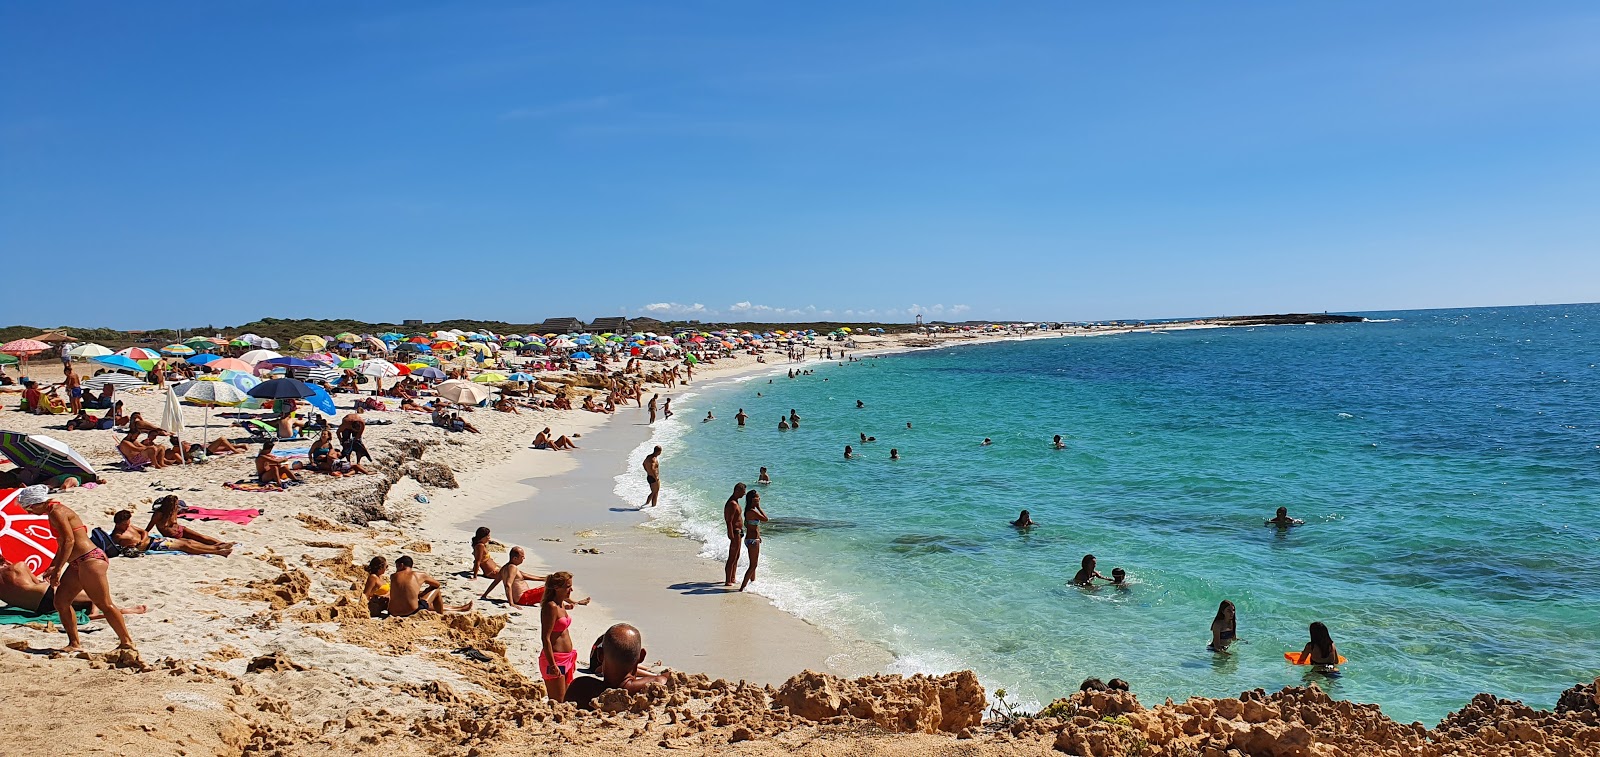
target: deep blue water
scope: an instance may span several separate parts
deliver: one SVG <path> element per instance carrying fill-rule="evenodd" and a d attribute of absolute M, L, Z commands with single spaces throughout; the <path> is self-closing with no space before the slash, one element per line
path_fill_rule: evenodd
<path fill-rule="evenodd" d="M 1392 321 L 1343 325 L 1237 328 L 1001 343 L 893 355 L 845 365 L 814 364 L 815 376 L 766 376 L 684 398 L 674 421 L 657 431 L 672 467 L 661 524 L 701 537 L 722 551 L 720 503 L 735 481 L 753 482 L 763 464 L 775 479 L 762 495 L 775 524 L 767 531 L 760 590 L 786 610 L 892 649 L 902 672 L 974 668 L 986 682 L 1040 703 L 1069 692 L 1086 676 L 1127 678 L 1146 701 L 1279 687 L 1313 679 L 1337 697 L 1381 703 L 1396 719 L 1433 722 L 1483 690 L 1549 708 L 1561 690 L 1600 673 L 1600 304 L 1367 314 Z M 1282 652 L 1303 647 L 1311 620 L 1326 622 L 1348 663 L 1335 680 L 1284 664 Z M 1225 597 L 1238 605 L 1241 643 L 1227 656 L 1207 652 L 1210 619 Z M 1123 566 L 1134 584 L 1086 591 L 1065 585 L 1085 553 L 1095 553 L 1102 573 Z M 1261 525 L 1279 505 L 1309 523 L 1286 533 Z M 1023 535 L 1006 525 L 1025 507 L 1042 525 Z M 804 418 L 801 430 L 779 433 L 775 424 L 792 407 Z M 742 431 L 731 420 L 741 406 L 753 419 Z M 854 444 L 862 459 L 843 460 L 845 444 Z M 1050 449 L 1058 432 L 1069 449 Z"/>

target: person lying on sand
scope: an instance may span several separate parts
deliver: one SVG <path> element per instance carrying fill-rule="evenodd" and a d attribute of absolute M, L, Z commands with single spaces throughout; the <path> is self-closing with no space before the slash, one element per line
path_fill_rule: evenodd
<path fill-rule="evenodd" d="M 537 606 L 542 602 L 545 589 L 542 585 L 530 587 L 526 584 L 530 581 L 544 582 L 548 576 L 532 575 L 521 570 L 520 566 L 525 560 L 525 551 L 520 547 L 512 547 L 508 555 L 508 562 L 501 567 L 493 582 L 479 598 L 487 600 L 489 594 L 498 585 L 504 584 L 507 603 L 514 606 Z M 577 605 L 589 605 L 590 597 L 579 600 L 569 600 L 564 604 L 568 610 Z"/>
<path fill-rule="evenodd" d="M 154 509 L 145 530 L 157 530 L 162 536 L 191 541 L 210 546 L 232 548 L 233 542 L 225 542 L 197 532 L 178 523 L 179 515 L 184 504 L 176 495 L 167 495 L 156 500 Z"/>
<path fill-rule="evenodd" d="M 257 475 L 262 484 L 277 484 L 289 481 L 301 482 L 302 480 L 293 471 L 302 465 L 297 462 L 291 465 L 285 458 L 280 458 L 272 454 L 276 442 L 268 439 L 255 459 Z"/>
<path fill-rule="evenodd" d="M 388 566 L 386 558 L 379 556 L 374 556 L 369 562 L 366 568 L 366 576 L 363 588 L 363 598 L 366 600 L 370 616 L 375 618 L 383 616 L 388 611 L 390 584 L 385 578 Z"/>
<path fill-rule="evenodd" d="M 566 690 L 564 701 L 574 703 L 582 709 L 591 709 L 595 698 L 609 689 L 623 689 L 632 694 L 641 693 L 652 685 L 664 685 L 670 677 L 640 671 L 639 667 L 647 657 L 647 652 L 643 645 L 641 632 L 631 625 L 620 623 L 610 627 L 600 640 L 598 665 L 601 677 L 585 676 L 575 679 Z"/>
<path fill-rule="evenodd" d="M 208 456 L 215 456 L 236 454 L 245 452 L 248 448 L 244 445 L 236 444 L 225 438 L 219 438 L 206 445 L 205 452 Z"/>
<path fill-rule="evenodd" d="M 11 607 L 20 609 L 39 616 L 57 613 L 54 601 L 56 591 L 47 581 L 34 575 L 25 563 L 7 561 L 0 556 L 0 601 Z M 96 611 L 86 593 L 80 590 L 70 603 L 74 609 Z M 144 604 L 130 608 L 121 608 L 122 614 L 141 614 L 148 611 Z M 91 614 L 90 619 L 103 619 L 104 614 Z"/>
<path fill-rule="evenodd" d="M 1080 569 L 1069 583 L 1079 586 L 1092 586 L 1092 580 L 1096 578 L 1109 581 L 1108 577 L 1098 573 L 1096 569 L 1096 557 L 1091 554 L 1083 557 Z"/>
<path fill-rule="evenodd" d="M 191 539 L 154 537 L 146 530 L 131 526 L 132 512 L 128 510 L 121 510 L 114 515 L 114 528 L 111 535 L 113 541 L 124 549 L 140 551 L 167 550 L 180 552 L 193 555 L 212 555 L 229 556 L 233 548 L 232 543 L 206 544 Z"/>
<path fill-rule="evenodd" d="M 471 610 L 472 602 L 457 606 L 446 606 L 443 601 L 441 583 L 427 574 L 413 569 L 413 559 L 409 556 L 400 556 L 395 563 L 396 571 L 391 575 L 388 610 L 391 617 L 408 617 L 426 609 L 441 613 L 448 612 L 463 613 Z"/>
<path fill-rule="evenodd" d="M 418 403 L 408 398 L 401 401 L 400 408 L 401 411 L 417 412 L 430 412 L 433 408 L 431 404 L 426 405 Z"/>
<path fill-rule="evenodd" d="M 121 612 L 112 599 L 108 576 L 109 563 L 104 551 L 95 545 L 88 535 L 88 528 L 77 513 L 70 508 L 49 497 L 48 489 L 42 485 L 33 485 L 20 490 L 16 502 L 30 514 L 46 516 L 58 547 L 46 576 L 47 583 L 57 591 L 53 600 L 69 642 L 63 653 L 81 650 L 76 617 L 70 601 L 82 590 L 106 615 L 106 619 L 119 639 L 119 649 L 130 649 L 134 646 Z"/>
<path fill-rule="evenodd" d="M 506 412 L 514 414 L 521 414 L 515 403 L 509 396 L 502 395 L 494 405 L 494 409 L 501 412 Z"/>
<path fill-rule="evenodd" d="M 1294 526 L 1303 525 L 1305 521 L 1289 517 L 1287 511 L 1287 507 L 1279 507 L 1276 511 L 1275 517 L 1265 521 L 1265 525 L 1274 526 L 1280 529 L 1287 529 Z"/>
<path fill-rule="evenodd" d="M 576 446 L 567 436 L 563 435 L 551 441 L 551 429 L 547 427 L 536 436 L 533 442 L 533 449 L 548 449 L 560 451 L 576 449 Z"/>

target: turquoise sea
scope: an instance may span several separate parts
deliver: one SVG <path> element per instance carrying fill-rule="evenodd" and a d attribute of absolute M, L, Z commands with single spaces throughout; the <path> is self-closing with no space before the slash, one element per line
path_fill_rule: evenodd
<path fill-rule="evenodd" d="M 707 541 L 707 556 L 725 550 L 719 506 L 735 482 L 753 483 L 762 464 L 775 480 L 762 494 L 769 515 L 759 589 L 783 609 L 893 651 L 896 672 L 938 672 L 971 667 L 987 683 L 1036 704 L 1073 691 L 1084 677 L 1126 678 L 1146 702 L 1317 682 L 1337 697 L 1379 703 L 1395 718 L 1433 723 L 1481 690 L 1551 708 L 1561 690 L 1600 674 L 1600 304 L 1364 314 L 1372 323 L 1217 329 L 1003 343 L 889 355 L 852 364 L 812 363 L 816 374 L 790 379 L 781 372 L 701 390 L 676 402 L 677 417 L 656 429 L 668 482 L 657 524 Z M 1348 663 L 1336 679 L 1286 665 L 1281 652 L 1302 648 L 1310 621 L 1326 622 Z M 1241 642 L 1228 656 L 1208 653 L 1209 623 L 1222 598 L 1237 604 Z M 1066 585 L 1085 553 L 1097 555 L 1101 572 L 1125 567 L 1133 585 L 1083 590 Z M 1280 505 L 1308 523 L 1285 533 L 1261 524 Z M 1041 525 L 1021 535 L 1007 524 L 1025 507 Z M 793 407 L 803 418 L 799 431 L 778 432 L 776 423 Z M 619 493 L 638 498 L 637 475 L 619 477 Z M 743 430 L 732 419 L 741 406 L 752 418 Z M 843 460 L 846 443 L 863 457 Z M 1058 432 L 1069 448 L 1050 448 Z"/>

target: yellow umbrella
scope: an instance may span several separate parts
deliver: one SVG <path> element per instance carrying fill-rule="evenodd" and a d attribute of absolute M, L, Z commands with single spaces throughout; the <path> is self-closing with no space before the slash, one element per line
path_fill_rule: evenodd
<path fill-rule="evenodd" d="M 319 352 L 325 349 L 327 344 L 326 340 L 319 336 L 313 335 L 303 335 L 290 340 L 290 347 L 301 352 Z"/>
<path fill-rule="evenodd" d="M 474 377 L 472 380 L 477 383 L 498 383 L 508 381 L 507 377 L 501 374 L 492 372 L 486 372 Z"/>

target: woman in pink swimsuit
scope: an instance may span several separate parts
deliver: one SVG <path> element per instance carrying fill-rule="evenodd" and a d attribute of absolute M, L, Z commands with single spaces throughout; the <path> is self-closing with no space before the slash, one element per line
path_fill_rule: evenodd
<path fill-rule="evenodd" d="M 539 657 L 540 670 L 550 699 L 556 702 L 564 701 L 566 690 L 574 679 L 577 657 L 569 629 L 573 621 L 568 612 L 570 598 L 573 590 L 572 576 L 568 571 L 550 573 L 545 580 L 545 588 L 541 604 L 541 651 Z"/>
<path fill-rule="evenodd" d="M 108 577 L 108 562 L 105 553 L 89 539 L 86 527 L 76 512 L 49 497 L 48 487 L 36 485 L 22 489 L 17 502 L 32 515 L 46 515 L 57 542 L 57 549 L 46 577 L 55 594 L 54 604 L 70 643 L 61 651 L 70 652 L 81 650 L 75 612 L 71 601 L 82 591 L 102 612 L 119 639 L 119 649 L 133 649 L 133 644 L 121 612 L 112 601 Z"/>
<path fill-rule="evenodd" d="M 215 546 L 233 546 L 232 542 L 223 542 L 217 539 L 195 531 L 177 522 L 184 503 L 174 495 L 168 495 L 155 500 L 155 508 L 149 523 L 146 527 L 145 531 L 158 530 L 164 537 L 190 540 L 201 544 Z"/>

